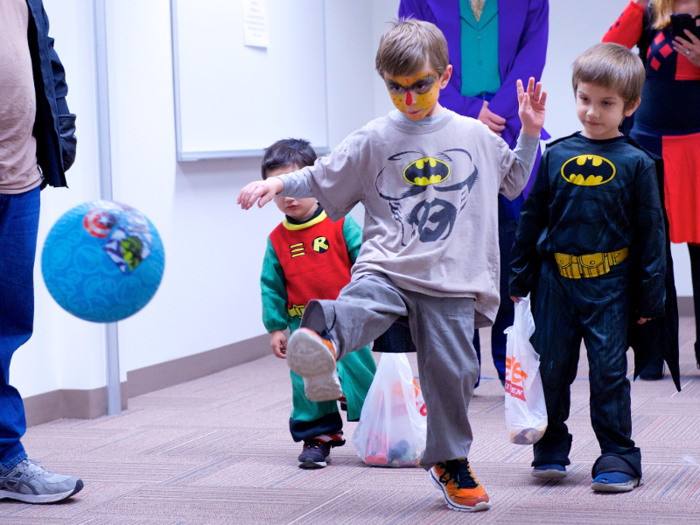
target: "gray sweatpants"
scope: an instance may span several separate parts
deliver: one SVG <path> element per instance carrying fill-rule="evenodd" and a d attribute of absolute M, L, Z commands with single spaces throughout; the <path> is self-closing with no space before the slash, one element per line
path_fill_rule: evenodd
<path fill-rule="evenodd" d="M 313 300 L 306 306 L 301 325 L 318 332 L 329 331 L 336 346 L 338 360 L 378 338 L 401 316 L 408 316 L 411 335 L 416 348 L 420 382 L 427 409 L 427 438 L 426 449 L 420 464 L 427 470 L 438 462 L 468 457 L 472 436 L 467 412 L 479 370 L 476 353 L 472 343 L 474 332 L 474 299 L 434 297 L 401 289 L 383 275 L 368 275 L 350 283 L 341 290 L 337 300 Z"/>

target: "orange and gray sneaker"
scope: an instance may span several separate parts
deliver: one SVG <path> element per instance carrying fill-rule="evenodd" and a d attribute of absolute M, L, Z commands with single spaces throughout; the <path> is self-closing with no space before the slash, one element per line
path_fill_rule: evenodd
<path fill-rule="evenodd" d="M 287 362 L 291 370 L 303 378 L 306 396 L 309 400 L 317 402 L 335 400 L 343 396 L 336 365 L 336 354 L 333 342 L 323 338 L 315 332 L 306 328 L 300 328 L 293 332 L 289 340 L 286 355 Z"/>
<path fill-rule="evenodd" d="M 486 510 L 490 507 L 489 498 L 483 487 L 474 476 L 466 458 L 437 463 L 429 472 L 432 483 L 438 488 L 442 490 L 449 508 L 456 511 L 469 512 Z"/>

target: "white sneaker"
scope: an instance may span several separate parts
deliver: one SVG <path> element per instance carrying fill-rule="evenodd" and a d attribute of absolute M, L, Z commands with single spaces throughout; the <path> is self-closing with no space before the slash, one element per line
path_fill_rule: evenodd
<path fill-rule="evenodd" d="M 290 337 L 286 354 L 288 364 L 291 370 L 304 379 L 305 393 L 309 400 L 317 402 L 339 399 L 343 394 L 337 372 L 335 347 L 332 341 L 323 338 L 313 331 L 306 328 L 299 328 Z"/>
<path fill-rule="evenodd" d="M 83 482 L 76 477 L 62 475 L 52 473 L 39 466 L 35 460 L 25 459 L 11 469 L 4 469 L 0 466 L 0 499 L 13 499 L 28 503 L 55 503 L 73 496 L 83 488 Z"/>

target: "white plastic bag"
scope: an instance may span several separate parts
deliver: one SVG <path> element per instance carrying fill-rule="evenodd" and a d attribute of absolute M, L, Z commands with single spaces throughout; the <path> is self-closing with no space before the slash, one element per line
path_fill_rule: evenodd
<path fill-rule="evenodd" d="M 352 441 L 360 458 L 368 465 L 396 467 L 411 467 L 418 466 L 420 458 L 425 448 L 427 427 L 426 420 L 427 413 L 421 391 L 413 376 L 409 362 L 404 353 L 383 353 L 372 383 L 364 402 L 359 423 L 354 433 Z"/>
<path fill-rule="evenodd" d="M 542 384 L 539 368 L 539 356 L 529 341 L 535 329 L 534 321 L 530 308 L 530 295 L 515 305 L 514 325 L 504 331 L 507 335 L 505 406 L 506 425 L 511 443 L 526 445 L 534 444 L 543 436 L 547 426 L 547 415 Z"/>

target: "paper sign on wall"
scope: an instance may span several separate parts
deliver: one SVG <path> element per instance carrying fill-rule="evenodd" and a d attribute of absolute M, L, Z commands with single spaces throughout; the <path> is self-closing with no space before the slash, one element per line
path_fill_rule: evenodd
<path fill-rule="evenodd" d="M 246 46 L 259 47 L 267 48 L 269 44 L 267 17 L 265 0 L 244 0 L 244 40 Z"/>

